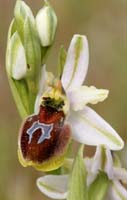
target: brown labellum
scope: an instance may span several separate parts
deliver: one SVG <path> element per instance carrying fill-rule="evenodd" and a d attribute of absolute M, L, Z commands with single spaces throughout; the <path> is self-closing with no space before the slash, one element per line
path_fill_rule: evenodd
<path fill-rule="evenodd" d="M 25 121 L 22 126 L 20 131 L 19 140 L 19 149 L 22 155 L 22 158 L 27 161 L 31 161 L 34 163 L 41 164 L 48 161 L 52 158 L 56 156 L 63 156 L 70 140 L 71 133 L 68 125 L 64 125 L 65 116 L 63 112 L 51 107 L 40 106 L 40 110 L 38 115 L 29 116 Z"/>

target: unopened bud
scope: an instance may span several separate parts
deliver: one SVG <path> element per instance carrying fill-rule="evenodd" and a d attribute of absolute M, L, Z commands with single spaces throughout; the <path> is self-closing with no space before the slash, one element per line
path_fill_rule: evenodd
<path fill-rule="evenodd" d="M 25 55 L 25 51 L 20 39 L 20 38 L 17 32 L 15 32 L 12 37 L 9 43 L 9 49 L 8 56 L 7 58 L 9 63 L 8 67 L 9 68 L 8 70 L 8 74 L 9 72 L 10 76 L 16 80 L 20 80 L 26 76 L 27 68 L 26 58 Z"/>
<path fill-rule="evenodd" d="M 17 0 L 14 11 L 14 14 L 16 23 L 16 27 L 20 36 L 23 42 L 24 40 L 24 25 L 26 18 L 30 18 L 29 19 L 32 25 L 33 24 L 34 26 L 35 22 L 34 17 L 32 12 L 30 8 L 25 2 L 21 0 Z"/>
<path fill-rule="evenodd" d="M 45 5 L 38 13 L 36 17 L 36 25 L 38 33 L 42 46 L 49 46 L 53 44 L 51 43 L 53 43 L 56 31 L 57 23 L 57 17 L 54 11 L 51 6 L 47 5 Z"/>

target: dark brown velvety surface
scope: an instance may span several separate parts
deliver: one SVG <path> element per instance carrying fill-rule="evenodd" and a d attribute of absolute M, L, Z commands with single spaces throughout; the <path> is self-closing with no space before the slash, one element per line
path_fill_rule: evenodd
<path fill-rule="evenodd" d="M 65 117 L 63 112 L 50 107 L 46 107 L 40 106 L 40 111 L 38 115 L 34 115 L 27 118 L 22 127 L 20 133 L 20 145 L 22 153 L 24 158 L 28 160 L 31 160 L 37 163 L 41 163 L 50 159 L 52 156 L 61 155 L 63 154 L 67 144 L 68 144 L 70 137 L 70 129 L 68 125 L 64 125 L 64 121 Z M 53 130 L 51 131 L 51 135 L 50 139 L 46 139 L 42 142 L 38 144 L 38 141 L 42 133 L 40 129 L 35 130 L 34 135 L 33 133 L 31 141 L 29 144 L 29 134 L 28 136 L 27 131 L 33 124 L 33 123 L 37 121 L 39 121 L 39 123 L 48 124 L 53 124 Z"/>

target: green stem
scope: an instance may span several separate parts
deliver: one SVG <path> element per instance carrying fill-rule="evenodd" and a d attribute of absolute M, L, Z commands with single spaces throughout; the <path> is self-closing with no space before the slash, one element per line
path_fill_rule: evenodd
<path fill-rule="evenodd" d="M 35 81 L 31 79 L 27 79 L 28 91 L 29 105 L 29 114 L 33 114 L 34 112 L 34 110 L 35 102 L 38 90 L 37 86 L 36 85 L 38 84 L 35 84 Z"/>

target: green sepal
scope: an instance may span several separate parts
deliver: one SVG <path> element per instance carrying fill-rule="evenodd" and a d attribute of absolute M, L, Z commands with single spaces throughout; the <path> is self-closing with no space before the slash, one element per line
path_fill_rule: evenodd
<path fill-rule="evenodd" d="M 88 195 L 86 182 L 87 174 L 85 167 L 84 161 L 83 158 L 83 153 L 84 145 L 80 145 L 82 146 L 80 147 L 77 155 L 74 162 L 71 175 L 69 186 L 69 193 L 67 199 L 68 200 L 88 200 Z"/>
<path fill-rule="evenodd" d="M 100 172 L 97 177 L 95 181 L 91 184 L 89 188 L 88 193 L 89 198 L 87 199 L 92 200 L 103 200 L 105 196 L 108 189 L 108 188 L 110 181 L 107 176 L 104 172 Z"/>

